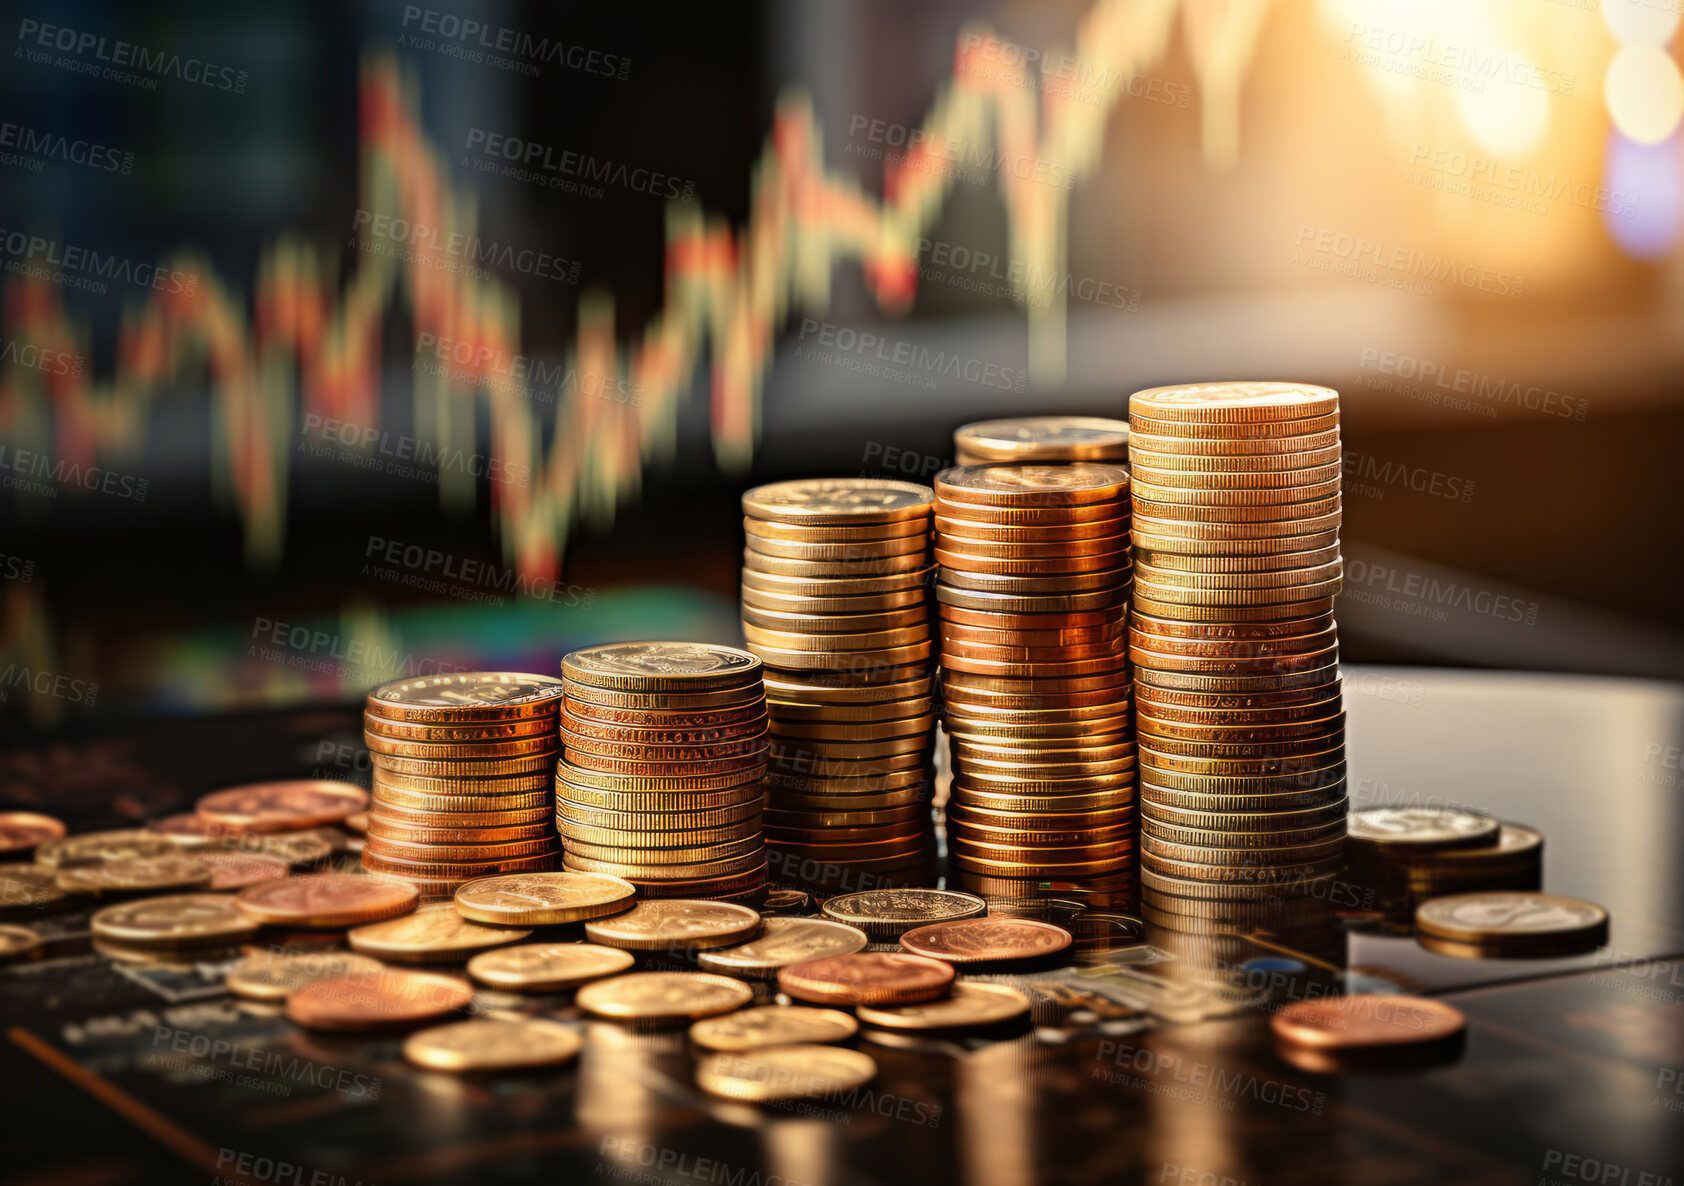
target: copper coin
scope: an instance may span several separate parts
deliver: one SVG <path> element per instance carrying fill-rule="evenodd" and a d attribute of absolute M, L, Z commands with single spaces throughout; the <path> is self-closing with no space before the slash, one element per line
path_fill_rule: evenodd
<path fill-rule="evenodd" d="M 285 951 L 266 950 L 249 955 L 228 971 L 225 977 L 226 987 L 236 996 L 254 1000 L 278 1002 L 312 981 L 344 978 L 349 975 L 368 976 L 381 974 L 383 966 L 378 960 L 337 950 Z"/>
<path fill-rule="evenodd" d="M 210 867 L 194 856 L 171 855 L 167 856 L 119 859 L 58 869 L 57 885 L 66 891 L 114 895 L 154 893 L 169 890 L 180 891 L 209 888 L 213 877 Z"/>
<path fill-rule="evenodd" d="M 28 852 L 43 843 L 63 838 L 66 834 L 65 825 L 57 819 L 36 813 L 19 811 L 0 812 L 0 852 L 10 857 Z"/>
<path fill-rule="evenodd" d="M 289 875 L 290 865 L 285 861 L 271 857 L 234 851 L 203 850 L 195 853 L 196 858 L 210 867 L 212 875 L 208 888 L 213 891 L 232 891 L 265 881 L 278 880 Z"/>
<path fill-rule="evenodd" d="M 526 719 L 555 713 L 563 682 L 553 677 L 517 673 L 467 672 L 395 681 L 375 688 L 368 694 L 367 712 L 401 721 L 458 723 Z"/>
<path fill-rule="evenodd" d="M 144 830 L 115 830 L 69 836 L 40 843 L 34 861 L 44 865 L 63 868 L 72 866 L 136 858 L 149 858 L 179 855 L 178 847 L 165 837 Z"/>
<path fill-rule="evenodd" d="M 185 894 L 151 898 L 138 902 L 106 907 L 93 915 L 89 926 L 93 935 L 138 947 L 185 948 L 228 945 L 251 938 L 257 931 L 257 924 L 239 913 L 229 897 L 219 894 Z"/>
<path fill-rule="evenodd" d="M 857 1016 L 861 1022 L 886 1029 L 912 1031 L 952 1031 L 982 1029 L 1003 1024 L 1027 1016 L 1032 1004 L 1030 997 L 1018 989 L 1002 984 L 970 982 L 956 982 L 949 996 L 932 1002 L 895 1006 L 860 1006 Z"/>
<path fill-rule="evenodd" d="M 601 1017 L 650 1025 L 675 1024 L 730 1012 L 753 1001 L 753 992 L 740 981 L 709 973 L 656 971 L 632 973 L 592 982 L 579 990 L 575 1000 L 580 1008 Z"/>
<path fill-rule="evenodd" d="M 329 928 L 353 926 L 406 914 L 415 908 L 419 896 L 416 888 L 391 879 L 344 873 L 324 873 L 289 877 L 283 880 L 262 882 L 241 890 L 236 899 L 237 907 L 249 917 L 268 925 Z"/>
<path fill-rule="evenodd" d="M 931 924 L 908 931 L 899 940 L 904 951 L 961 965 L 1044 959 L 1068 948 L 1074 940 L 1069 932 L 1053 924 L 1032 919 L 1008 917 L 987 917 Z"/>
<path fill-rule="evenodd" d="M 295 780 L 254 784 L 227 789 L 204 796 L 196 805 L 197 814 L 215 824 L 243 830 L 263 832 L 290 831 L 337 823 L 367 808 L 369 800 L 368 792 L 355 784 L 322 780 Z"/>
<path fill-rule="evenodd" d="M 1276 1039 L 1289 1045 L 1326 1051 L 1342 1051 L 1414 1045 L 1455 1040 L 1466 1028 L 1463 1012 L 1441 1001 L 1415 996 L 1377 994 L 1318 998 L 1288 1004 L 1273 1015 L 1270 1027 Z"/>
<path fill-rule="evenodd" d="M 861 952 L 818 959 L 781 968 L 777 977 L 779 988 L 791 997 L 819 1004 L 843 1005 L 912 1003 L 937 999 L 948 994 L 955 977 L 954 967 L 942 961 L 904 953 Z"/>
<path fill-rule="evenodd" d="M 286 1014 L 294 1023 L 309 1029 L 339 1032 L 362 1032 L 410 1028 L 442 1019 L 470 1004 L 474 992 L 468 982 L 452 976 L 382 968 L 379 973 L 357 973 L 308 983 L 287 997 Z"/>

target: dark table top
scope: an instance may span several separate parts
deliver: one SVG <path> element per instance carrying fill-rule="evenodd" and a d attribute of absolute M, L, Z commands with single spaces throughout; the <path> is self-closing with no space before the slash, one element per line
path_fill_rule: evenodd
<path fill-rule="evenodd" d="M 642 1034 L 580 1019 L 568 998 L 480 994 L 481 1009 L 573 1019 L 587 1039 L 577 1064 L 542 1074 L 459 1077 L 408 1068 L 394 1039 L 328 1038 L 299 1031 L 269 1008 L 229 998 L 214 966 L 122 967 L 88 949 L 84 913 L 41 920 L 54 940 L 43 958 L 0 969 L 8 1041 L 0 1044 L 8 1133 L 0 1183 L 609 1181 L 754 1186 L 839 1186 L 875 1182 L 1259 1184 L 1464 1182 L 1661 1184 L 1684 1181 L 1684 724 L 1684 688 L 1632 681 L 1409 669 L 1346 669 L 1353 807 L 1441 803 L 1473 807 L 1545 833 L 1544 889 L 1604 904 L 1613 919 L 1606 947 L 1562 960 L 1464 960 L 1425 951 L 1405 928 L 1331 905 L 1310 933 L 1261 930 L 1205 942 L 1162 933 L 1052 886 L 1046 909 L 1075 921 L 1084 948 L 1074 965 L 1013 978 L 1037 999 L 1033 1024 L 999 1037 L 934 1040 L 864 1034 L 854 1042 L 878 1061 L 878 1079 L 848 1096 L 774 1108 L 726 1103 L 698 1091 L 684 1033 Z M 256 777 L 353 774 L 358 764 L 356 710 L 155 725 L 96 742 L 16 751 L 0 759 L 5 805 L 50 807 L 80 830 L 164 813 L 217 786 Z M 1271 1045 L 1267 1017 L 1282 1002 L 1318 992 L 1397 987 L 1444 997 L 1469 1016 L 1466 1046 L 1434 1064 L 1322 1073 L 1297 1068 Z M 1274 972 L 1294 958 L 1308 971 Z"/>

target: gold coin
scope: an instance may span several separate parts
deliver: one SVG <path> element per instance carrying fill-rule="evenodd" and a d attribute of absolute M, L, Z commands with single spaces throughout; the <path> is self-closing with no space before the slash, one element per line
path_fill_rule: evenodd
<path fill-rule="evenodd" d="M 383 774 L 408 774 L 434 779 L 481 779 L 512 775 L 548 773 L 554 769 L 556 749 L 546 753 L 503 759 L 477 759 L 443 760 L 401 757 L 396 755 L 372 754 L 371 759 L 378 779 Z"/>
<path fill-rule="evenodd" d="M 557 829 L 569 850 L 588 856 L 613 859 L 617 850 L 623 853 L 655 851 L 683 853 L 682 857 L 674 857 L 672 862 L 719 859 L 732 855 L 758 836 L 761 820 L 757 814 L 728 824 L 711 827 L 685 826 L 683 821 L 668 820 L 669 828 L 659 832 L 646 826 L 608 826 L 575 822 L 565 816 L 558 817 Z"/>
<path fill-rule="evenodd" d="M 1277 473 L 1342 462 L 1342 454 L 1337 437 L 1332 434 L 1321 434 L 1310 438 L 1285 438 L 1299 443 L 1296 448 L 1221 454 L 1181 448 L 1166 450 L 1138 449 L 1132 454 L 1129 464 L 1132 479 L 1152 473 L 1169 475 L 1190 474 L 1202 475 Z M 1301 444 L 1304 439 L 1320 440 L 1325 443 L 1305 447 Z M 1272 444 L 1282 438 L 1264 438 Z"/>
<path fill-rule="evenodd" d="M 768 629 L 744 623 L 743 631 L 747 642 L 769 648 L 808 651 L 873 651 L 904 647 L 930 639 L 931 632 L 927 624 L 857 634 L 819 633 Z"/>
<path fill-rule="evenodd" d="M 553 840 L 555 833 L 551 812 L 541 808 L 534 812 L 499 814 L 454 813 L 449 816 L 404 814 L 388 809 L 377 812 L 373 818 L 372 831 L 365 829 L 365 834 L 376 840 L 393 841 L 419 845 L 500 843 L 547 838 Z M 515 823 L 506 821 L 523 819 L 530 822 Z M 433 827 L 429 825 L 441 823 L 452 826 Z"/>
<path fill-rule="evenodd" d="M 795 614 L 846 617 L 897 614 L 915 615 L 925 611 L 930 598 L 922 587 L 872 594 L 803 594 L 759 589 L 745 581 L 740 588 L 740 597 L 745 610 L 751 609 L 762 614 Z"/>
<path fill-rule="evenodd" d="M 601 689 L 642 692 L 667 691 L 693 694 L 704 691 L 741 688 L 759 682 L 760 663 L 742 650 L 713 644 L 686 642 L 628 642 L 607 644 L 575 651 L 563 657 L 562 670 L 567 681 Z"/>
<path fill-rule="evenodd" d="M 1233 435 L 1190 436 L 1160 431 L 1136 431 L 1131 434 L 1131 459 L 1138 454 L 1148 463 L 1167 457 L 1196 464 L 1207 463 L 1215 467 L 1227 462 L 1244 463 L 1273 454 L 1289 455 L 1307 453 L 1338 446 L 1342 442 L 1337 417 L 1322 420 L 1319 428 L 1310 428 L 1308 419 L 1261 424 L 1266 435 L 1237 436 Z"/>
<path fill-rule="evenodd" d="M 909 929 L 937 922 L 980 917 L 987 913 L 987 901 L 974 895 L 955 891 L 930 889 L 881 889 L 844 894 L 830 899 L 821 907 L 824 917 L 856 928 L 877 941 L 893 941 Z"/>
<path fill-rule="evenodd" d="M 407 1037 L 402 1048 L 405 1059 L 418 1066 L 433 1070 L 466 1073 L 506 1070 L 521 1070 L 559 1065 L 570 1061 L 581 1049 L 581 1038 L 574 1029 L 553 1021 L 529 1018 L 514 1020 L 479 1018 L 426 1029 Z"/>
<path fill-rule="evenodd" d="M 1019 990 L 1006 985 L 965 981 L 955 983 L 949 996 L 933 1001 L 895 1006 L 862 1005 L 857 1010 L 858 1019 L 865 1024 L 887 1029 L 921 1031 L 939 1030 L 946 1031 L 982 1028 L 1003 1024 L 1027 1016 L 1031 1007 L 1031 999 Z"/>
<path fill-rule="evenodd" d="M 757 911 L 741 906 L 700 900 L 665 899 L 639 901 L 628 911 L 615 917 L 588 922 L 585 929 L 587 937 L 594 942 L 627 950 L 650 950 L 673 949 L 699 950 L 729 946 L 747 941 L 760 933 L 762 921 Z"/>
<path fill-rule="evenodd" d="M 1593 944 L 1605 941 L 1609 916 L 1603 908 L 1591 902 L 1538 892 L 1503 891 L 1438 897 L 1419 906 L 1414 917 L 1420 934 L 1453 942 L 1505 948 L 1517 951 L 1554 945 Z"/>
<path fill-rule="evenodd" d="M 506 991 L 544 993 L 574 988 L 625 971 L 633 966 L 635 959 L 628 951 L 586 943 L 525 944 L 488 951 L 470 958 L 466 969 L 470 977 L 481 984 Z"/>
<path fill-rule="evenodd" d="M 249 939 L 257 933 L 259 924 L 237 911 L 232 897 L 220 894 L 184 894 L 156 898 L 106 907 L 95 913 L 90 922 L 91 933 L 99 937 L 138 947 L 171 948 L 230 945 Z"/>
<path fill-rule="evenodd" d="M 539 774 L 534 780 L 535 789 L 508 795 L 438 794 L 415 791 L 389 786 L 377 777 L 374 783 L 374 810 L 378 813 L 390 811 L 430 814 L 436 813 L 448 817 L 458 814 L 469 815 L 477 813 L 517 813 L 546 810 L 554 800 L 549 788 L 552 784 L 551 776 Z"/>
<path fill-rule="evenodd" d="M 764 918 L 760 935 L 746 944 L 704 951 L 697 956 L 697 963 L 705 970 L 757 980 L 774 980 L 779 968 L 813 959 L 863 950 L 869 941 L 865 932 L 846 924 L 823 919 L 791 917 Z"/>
<path fill-rule="evenodd" d="M 822 578 L 857 579 L 920 572 L 928 565 L 928 554 L 923 550 L 901 555 L 853 560 L 809 560 L 771 556 L 747 547 L 743 554 L 744 571 L 801 578 Z"/>
<path fill-rule="evenodd" d="M 384 861 L 467 863 L 533 859 L 554 853 L 557 847 L 557 840 L 552 833 L 542 838 L 494 843 L 445 844 L 429 843 L 410 843 L 378 837 L 370 838 L 364 853 L 372 851 Z"/>
<path fill-rule="evenodd" d="M 959 466 L 1001 463 L 1024 464 L 1053 464 L 1083 462 L 1122 464 L 1128 456 L 1129 426 L 1125 421 L 1079 416 L 1050 416 L 991 420 L 964 425 L 955 431 L 954 444 Z"/>
<path fill-rule="evenodd" d="M 44 945 L 43 940 L 36 932 L 26 927 L 13 925 L 0 925 L 0 962 L 15 960 L 34 953 Z"/>
<path fill-rule="evenodd" d="M 1072 463 L 1058 466 L 1026 465 L 989 465 L 948 469 L 935 476 L 934 491 L 938 504 L 951 502 L 1011 508 L 1064 508 L 1114 502 L 1127 497 L 1130 481 L 1127 472 L 1115 466 L 1086 463 Z"/>
<path fill-rule="evenodd" d="M 855 596 L 870 597 L 915 592 L 922 596 L 934 574 L 934 565 L 908 571 L 861 573 L 821 576 L 798 572 L 774 572 L 745 565 L 739 577 L 744 588 L 787 596 L 834 598 Z"/>
<path fill-rule="evenodd" d="M 73 895 L 56 884 L 56 868 L 44 864 L 0 863 L 0 917 L 15 917 L 43 913 L 66 906 L 74 900 Z"/>
<path fill-rule="evenodd" d="M 1502 825 L 1494 817 L 1448 808 L 1401 808 L 1374 808 L 1352 813 L 1348 821 L 1354 849 L 1424 853 L 1468 847 L 1487 847 L 1497 840 Z"/>
<path fill-rule="evenodd" d="M 448 962 L 461 961 L 482 950 L 527 938 L 531 931 L 483 926 L 464 918 L 452 902 L 423 904 L 410 914 L 353 928 L 347 934 L 349 945 L 356 952 L 378 958 L 403 962 Z"/>
<path fill-rule="evenodd" d="M 764 848 L 756 847 L 738 856 L 714 861 L 679 863 L 659 863 L 625 858 L 638 854 L 616 854 L 614 858 L 580 855 L 575 847 L 564 852 L 564 866 L 570 870 L 612 874 L 638 882 L 680 880 L 712 880 L 750 873 L 764 865 Z"/>
<path fill-rule="evenodd" d="M 833 711 L 855 710 L 863 714 L 888 712 L 892 715 L 901 715 L 900 704 L 928 700 L 933 693 L 934 681 L 926 669 L 910 679 L 870 684 L 833 682 L 825 672 L 788 673 L 780 671 L 770 673 L 766 681 L 769 710 L 774 717 L 783 718 L 793 713 L 827 714 Z"/>
<path fill-rule="evenodd" d="M 1099 571 L 1070 573 L 1024 574 L 966 571 L 945 567 L 941 571 L 941 584 L 938 588 L 938 597 L 944 588 L 976 592 L 991 592 L 1018 595 L 1034 595 L 1117 590 L 1129 584 L 1131 570 L 1127 564 L 1119 563 L 1118 567 Z"/>
<path fill-rule="evenodd" d="M 858 1032 L 858 1024 L 853 1017 L 843 1011 L 802 1006 L 773 1006 L 751 1008 L 697 1022 L 688 1030 L 692 1043 L 707 1049 L 724 1052 L 737 1052 L 796 1044 L 831 1043 L 846 1041 Z"/>
<path fill-rule="evenodd" d="M 654 1025 L 682 1023 L 730 1012 L 752 1002 L 753 992 L 741 982 L 727 977 L 705 973 L 681 972 L 638 972 L 595 981 L 581 988 L 575 998 L 579 1007 L 592 1014 L 610 1019 Z"/>
<path fill-rule="evenodd" d="M 927 516 L 934 497 L 931 488 L 901 481 L 861 478 L 789 480 L 753 488 L 741 496 L 744 514 L 763 520 L 791 525 L 878 524 L 915 520 Z"/>
<path fill-rule="evenodd" d="M 477 879 L 455 890 L 455 907 L 465 919 L 505 926 L 537 926 L 582 921 L 629 909 L 637 889 L 620 878 L 592 873 L 564 872 L 529 872 Z"/>
<path fill-rule="evenodd" d="M 1136 419 L 1159 420 L 1190 425 L 1224 425 L 1272 423 L 1337 414 L 1339 403 L 1338 393 L 1330 388 L 1294 383 L 1248 381 L 1176 385 L 1144 389 L 1132 394 L 1129 401 L 1131 426 Z M 1134 429 L 1136 443 L 1140 429 Z"/>
<path fill-rule="evenodd" d="M 752 681 L 746 684 L 708 691 L 687 692 L 675 691 L 622 691 L 569 683 L 564 704 L 577 715 L 581 710 L 573 706 L 589 706 L 589 710 L 608 709 L 643 712 L 689 712 L 693 711 L 726 712 L 755 709 L 761 705 L 762 688 Z"/>
<path fill-rule="evenodd" d="M 869 1082 L 876 1075 L 876 1064 L 869 1056 L 857 1051 L 810 1043 L 758 1049 L 744 1052 L 717 1053 L 702 1061 L 696 1069 L 697 1085 L 709 1093 L 727 1099 L 756 1102 L 835 1096 Z"/>
<path fill-rule="evenodd" d="M 569 795 L 579 789 L 615 792 L 649 792 L 670 791 L 703 792 L 735 791 L 745 787 L 758 785 L 763 775 L 763 763 L 713 774 L 685 775 L 650 775 L 607 772 L 582 767 L 563 760 L 557 768 L 556 785 L 568 787 Z"/>
<path fill-rule="evenodd" d="M 130 858 L 58 868 L 57 885 L 66 891 L 102 894 L 135 894 L 207 888 L 214 877 L 210 866 L 193 856 L 171 855 L 147 858 Z"/>
<path fill-rule="evenodd" d="M 40 844 L 35 853 L 36 863 L 53 867 L 63 867 L 129 859 L 142 859 L 177 855 L 177 848 L 170 840 L 148 831 L 136 830 L 123 830 L 81 834 Z"/>
<path fill-rule="evenodd" d="M 437 744 L 429 742 L 387 738 L 372 734 L 365 734 L 365 742 L 372 754 L 421 759 L 439 760 L 508 758 L 553 753 L 559 749 L 560 741 L 552 731 L 540 736 L 491 741 Z"/>
<path fill-rule="evenodd" d="M 763 799 L 758 797 L 726 808 L 637 812 L 615 809 L 602 810 L 583 807 L 564 798 L 557 799 L 557 826 L 570 825 L 574 828 L 596 828 L 614 832 L 659 833 L 695 829 L 698 837 L 747 824 L 751 827 L 761 814 Z"/>
<path fill-rule="evenodd" d="M 226 987 L 236 996 L 253 1000 L 278 1002 L 313 981 L 378 976 L 384 969 L 379 960 L 340 951 L 269 951 L 250 954 L 229 970 L 225 978 Z"/>
<path fill-rule="evenodd" d="M 20 811 L 2 811 L 0 815 L 0 853 L 13 860 L 30 852 L 43 843 L 62 839 L 66 834 L 66 826 L 55 818 L 37 813 Z"/>
<path fill-rule="evenodd" d="M 643 790 L 605 790 L 574 785 L 557 779 L 557 811 L 570 816 L 590 812 L 600 813 L 655 814 L 697 812 L 708 818 L 744 813 L 743 818 L 765 800 L 762 782 L 753 781 L 716 791 Z"/>
<path fill-rule="evenodd" d="M 868 677 L 881 673 L 886 676 L 891 669 L 924 663 L 933 652 L 933 642 L 927 634 L 922 640 L 911 644 L 871 650 L 845 651 L 813 651 L 792 649 L 751 642 L 747 643 L 748 648 L 771 666 L 805 672 L 810 670 L 842 672 Z"/>
<path fill-rule="evenodd" d="M 845 541 L 803 541 L 771 539 L 749 535 L 748 545 L 757 555 L 799 560 L 836 561 L 871 561 L 893 556 L 923 555 L 928 549 L 928 538 L 923 533 L 895 538 Z"/>
<path fill-rule="evenodd" d="M 498 722 L 483 722 L 458 725 L 441 723 L 409 723 L 397 721 L 365 711 L 364 718 L 365 734 L 395 740 L 405 740 L 437 744 L 503 741 L 544 736 L 554 731 L 554 717 L 548 713 L 541 717 Z"/>
<path fill-rule="evenodd" d="M 763 539 L 814 542 L 828 542 L 894 539 L 923 534 L 928 531 L 927 522 L 921 517 L 886 523 L 788 524 L 744 515 L 742 522 L 746 535 Z"/>
<path fill-rule="evenodd" d="M 395 681 L 377 687 L 368 694 L 367 711 L 398 721 L 458 723 L 535 718 L 555 711 L 562 681 L 548 676 L 513 673 L 470 672 Z"/>
<path fill-rule="evenodd" d="M 1147 506 L 1158 503 L 1181 506 L 1230 508 L 1301 503 L 1329 497 L 1339 492 L 1342 486 L 1341 468 L 1336 462 L 1299 470 L 1211 473 L 1192 471 L 1168 471 L 1158 475 L 1135 472 L 1133 495 L 1141 502 L 1140 513 L 1145 519 Z"/>

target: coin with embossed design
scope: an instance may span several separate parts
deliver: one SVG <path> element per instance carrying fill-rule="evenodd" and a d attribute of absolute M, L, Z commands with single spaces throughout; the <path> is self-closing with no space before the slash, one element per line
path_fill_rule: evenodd
<path fill-rule="evenodd" d="M 916 888 L 872 890 L 840 895 L 825 902 L 821 911 L 825 917 L 859 928 L 876 940 L 894 940 L 907 930 L 937 922 L 980 917 L 987 913 L 987 902 L 980 897 L 956 891 Z"/>
<path fill-rule="evenodd" d="M 406 915 L 353 928 L 346 937 L 353 950 L 373 957 L 404 962 L 443 962 L 465 960 L 477 952 L 530 937 L 530 930 L 481 925 L 462 916 L 452 901 L 425 904 Z"/>
<path fill-rule="evenodd" d="M 505 991 L 542 993 L 574 988 L 631 969 L 636 958 L 626 951 L 594 944 L 573 942 L 525 944 L 487 951 L 473 957 L 467 964 L 468 975 L 478 983 Z"/>
<path fill-rule="evenodd" d="M 577 1030 L 553 1021 L 529 1018 L 515 1020 L 479 1018 L 426 1029 L 408 1037 L 403 1044 L 403 1054 L 411 1063 L 428 1069 L 463 1073 L 499 1070 L 519 1070 L 558 1065 L 570 1061 L 578 1052 L 582 1043 Z"/>
<path fill-rule="evenodd" d="M 832 1043 L 845 1041 L 858 1032 L 858 1024 L 853 1017 L 843 1011 L 802 1006 L 770 1005 L 743 1010 L 698 1022 L 691 1026 L 689 1035 L 692 1042 L 707 1049 L 729 1052 L 804 1043 Z"/>
<path fill-rule="evenodd" d="M 1062 927 L 1035 919 L 1012 917 L 987 917 L 938 923 L 915 928 L 900 936 L 902 950 L 962 966 L 1049 958 L 1069 948 L 1073 941 L 1072 935 Z"/>
<path fill-rule="evenodd" d="M 682 1023 L 729 1012 L 749 1003 L 754 995 L 741 981 L 718 975 L 689 972 L 637 972 L 597 981 L 580 988 L 575 1002 L 587 1012 L 609 1019 L 655 1025 Z"/>
<path fill-rule="evenodd" d="M 405 914 L 414 909 L 420 895 L 414 886 L 393 879 L 354 874 L 326 873 L 294 876 L 282 880 L 261 882 L 240 891 L 235 900 L 239 909 L 249 917 L 268 925 L 327 928 L 353 926 Z"/>
<path fill-rule="evenodd" d="M 762 921 L 758 912 L 745 906 L 728 903 L 685 899 L 642 900 L 625 913 L 588 922 L 585 928 L 586 936 L 594 942 L 629 950 L 656 950 L 670 948 L 697 950 L 731 946 L 753 938 L 760 933 Z"/>
<path fill-rule="evenodd" d="M 700 952 L 697 963 L 706 970 L 753 979 L 773 979 L 781 967 L 827 956 L 847 954 L 863 950 L 869 942 L 868 935 L 855 927 L 831 920 L 794 917 L 764 918 L 760 935 L 746 944 Z"/>
<path fill-rule="evenodd" d="M 105 907 L 93 915 L 90 925 L 92 935 L 134 946 L 172 948 L 227 945 L 243 941 L 257 934 L 258 924 L 237 910 L 232 898 L 224 894 L 204 893 L 165 896 Z"/>
<path fill-rule="evenodd" d="M 876 1075 L 876 1064 L 871 1057 L 855 1050 L 810 1044 L 762 1048 L 753 1051 L 715 1054 L 697 1065 L 697 1084 L 711 1094 L 733 1100 L 757 1102 L 833 1096 L 867 1083 Z"/>
<path fill-rule="evenodd" d="M 508 926 L 539 926 L 581 921 L 618 913 L 631 907 L 636 887 L 620 878 L 604 874 L 577 872 L 534 872 L 479 878 L 459 887 L 455 896 L 456 909 L 467 919 Z"/>

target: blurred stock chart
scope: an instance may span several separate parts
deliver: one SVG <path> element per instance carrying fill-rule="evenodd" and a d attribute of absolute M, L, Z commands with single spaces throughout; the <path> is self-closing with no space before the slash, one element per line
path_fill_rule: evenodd
<path fill-rule="evenodd" d="M 1684 419 L 1684 102 L 1678 5 L 1648 0 L 1150 0 L 675 5 L 7 3 L 11 50 L 0 86 L 0 613 L 7 729 L 78 728 L 100 719 L 353 701 L 385 679 L 477 667 L 550 671 L 562 651 L 620 637 L 737 639 L 738 492 L 766 478 L 826 474 L 928 479 L 951 463 L 955 427 L 982 418 L 1057 412 L 1122 417 L 1134 389 L 1201 378 L 1284 377 L 1338 388 L 1344 417 L 1344 654 L 1354 660 L 1678 677 L 1684 670 L 1678 590 L 1684 487 L 1675 453 Z"/>

